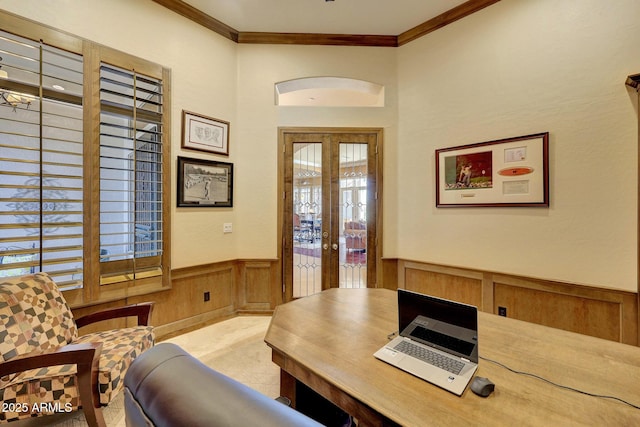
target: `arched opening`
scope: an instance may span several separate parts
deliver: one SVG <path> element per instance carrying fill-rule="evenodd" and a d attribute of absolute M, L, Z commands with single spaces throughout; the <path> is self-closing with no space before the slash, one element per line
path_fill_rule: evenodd
<path fill-rule="evenodd" d="M 311 77 L 296 79 L 275 83 L 275 99 L 276 105 L 283 106 L 364 107 L 384 107 L 384 86 L 363 80 L 339 77 Z"/>

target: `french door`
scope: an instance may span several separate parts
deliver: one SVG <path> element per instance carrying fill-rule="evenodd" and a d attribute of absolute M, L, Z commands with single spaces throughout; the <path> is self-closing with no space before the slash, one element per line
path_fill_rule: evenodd
<path fill-rule="evenodd" d="M 284 199 L 282 236 L 284 301 L 311 295 L 332 287 L 355 288 L 375 286 L 377 249 L 376 245 L 378 140 L 381 136 L 381 130 L 322 130 L 305 131 L 297 130 L 282 130 L 281 134 L 284 156 L 283 173 Z"/>

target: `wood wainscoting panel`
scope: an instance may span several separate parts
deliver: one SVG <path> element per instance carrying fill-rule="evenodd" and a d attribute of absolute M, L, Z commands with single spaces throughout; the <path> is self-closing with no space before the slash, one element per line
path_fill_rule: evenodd
<path fill-rule="evenodd" d="M 498 274 L 490 275 L 494 290 L 494 313 L 498 314 L 499 307 L 505 307 L 507 316 L 518 319 L 579 333 L 638 346 L 638 325 L 637 318 L 638 308 L 636 294 L 619 290 L 600 288 Z"/>
<path fill-rule="evenodd" d="M 274 286 L 274 283 L 277 279 L 277 260 L 244 260 L 238 262 L 237 299 L 237 307 L 239 311 L 247 312 L 270 312 L 275 308 L 274 299 L 274 289 L 276 293 L 280 286 Z"/>
<path fill-rule="evenodd" d="M 223 262 L 178 269 L 172 271 L 172 289 L 167 291 L 150 295 L 156 303 L 152 317 L 152 322 L 156 327 L 156 336 L 160 339 L 174 334 L 179 331 L 191 329 L 209 324 L 236 314 L 235 291 L 236 262 L 232 261 Z M 205 295 L 208 291 L 208 301 L 205 301 Z"/>
<path fill-rule="evenodd" d="M 209 311 L 227 308 L 231 310 L 235 308 L 234 287 L 235 266 L 233 262 L 224 263 L 206 266 L 190 272 L 190 274 L 175 274 L 173 282 L 173 286 L 181 289 L 180 298 L 174 301 L 181 305 L 181 312 L 189 312 L 193 315 L 201 314 Z M 205 295 L 208 292 L 208 302 Z"/>
<path fill-rule="evenodd" d="M 97 305 L 73 308 L 74 315 L 78 316 L 104 308 L 149 301 L 153 301 L 155 304 L 150 323 L 156 327 L 156 338 L 160 341 L 166 338 L 241 314 L 271 314 L 276 305 L 282 302 L 282 286 L 278 276 L 279 268 L 278 260 L 231 260 L 171 270 L 172 288 L 143 295 L 137 295 Z M 115 328 L 133 324 L 133 319 L 128 319 L 126 324 L 122 321 L 114 321 L 110 324 L 100 325 L 99 330 L 110 326 Z M 82 332 L 92 332 L 94 329 L 87 329 Z"/>
<path fill-rule="evenodd" d="M 479 307 L 483 307 L 483 273 L 456 268 L 439 266 L 435 265 L 401 261 L 399 271 L 401 272 L 397 287 L 446 299 L 462 302 Z"/>
<path fill-rule="evenodd" d="M 508 317 L 565 330 L 576 332 L 615 341 L 621 341 L 622 337 L 621 312 L 621 304 L 616 302 L 597 300 L 545 291 L 517 287 L 501 284 L 495 284 L 495 303 L 497 307 L 504 307 Z"/>
<path fill-rule="evenodd" d="M 498 314 L 501 307 L 505 309 L 507 317 L 637 346 L 639 342 L 639 309 L 638 294 L 626 291 L 603 288 L 476 270 L 412 261 L 398 260 L 398 287 L 477 306 L 481 311 Z"/>
<path fill-rule="evenodd" d="M 398 288 L 398 261 L 395 259 L 391 259 L 381 258 L 381 268 L 377 269 L 378 273 L 381 277 L 378 281 L 377 286 L 388 289 L 395 290 Z"/>

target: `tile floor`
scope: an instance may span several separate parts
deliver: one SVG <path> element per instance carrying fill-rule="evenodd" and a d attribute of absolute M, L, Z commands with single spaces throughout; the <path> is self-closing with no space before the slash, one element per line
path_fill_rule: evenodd
<path fill-rule="evenodd" d="M 263 342 L 271 317 L 267 316 L 240 316 L 221 322 L 166 340 L 178 345 L 208 366 L 270 397 L 275 398 L 279 396 L 279 369 L 271 360 L 271 349 Z"/>

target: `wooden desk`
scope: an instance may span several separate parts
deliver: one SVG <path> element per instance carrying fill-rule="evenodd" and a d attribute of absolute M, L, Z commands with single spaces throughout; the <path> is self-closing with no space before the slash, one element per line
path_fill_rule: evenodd
<path fill-rule="evenodd" d="M 274 313 L 265 341 L 272 349 L 272 360 L 281 367 L 281 392 L 295 402 L 295 380 L 304 383 L 358 419 L 361 425 L 387 425 L 395 423 L 405 426 L 461 426 L 465 425 L 546 426 L 590 425 L 597 426 L 640 426 L 640 410 L 616 401 L 592 397 L 556 387 L 538 379 L 517 374 L 481 358 L 477 375 L 490 378 L 496 385 L 496 391 L 487 399 L 474 395 L 469 388 L 458 397 L 374 358 L 373 353 L 385 343 L 388 334 L 397 329 L 397 299 L 395 292 L 383 289 L 331 289 L 321 293 L 279 306 Z M 640 348 L 480 312 L 479 317 L 479 342 L 480 356 L 498 361 L 513 369 L 538 375 L 555 382 L 592 393 L 618 397 L 640 406 Z"/>

